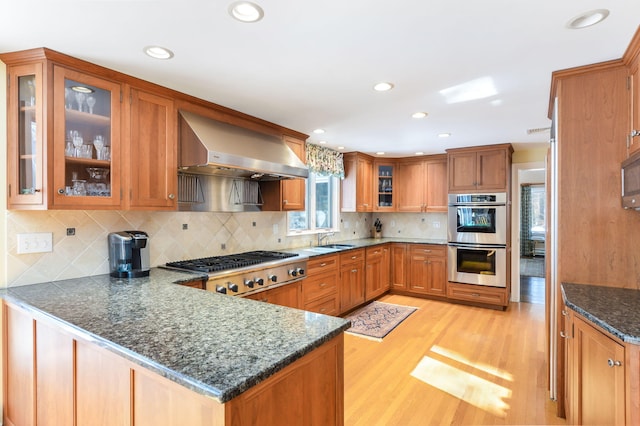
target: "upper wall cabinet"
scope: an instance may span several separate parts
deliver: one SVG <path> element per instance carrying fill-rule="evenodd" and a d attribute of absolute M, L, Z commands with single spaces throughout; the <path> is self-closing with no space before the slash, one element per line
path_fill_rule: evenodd
<path fill-rule="evenodd" d="M 262 209 L 264 211 L 305 211 L 306 189 L 306 179 L 287 179 L 280 181 L 269 181 L 261 182 L 261 189 L 264 202 Z M 306 162 L 305 142 L 290 136 L 284 136 L 283 140 L 302 161 Z"/>
<path fill-rule="evenodd" d="M 44 203 L 47 196 L 47 177 L 45 171 L 46 156 L 44 128 L 43 86 L 44 82 L 43 64 L 39 63 L 25 64 L 8 68 L 8 108 L 7 112 L 8 128 L 8 157 L 7 166 L 8 200 L 8 208 L 39 209 Z"/>
<path fill-rule="evenodd" d="M 448 157 L 449 193 L 482 192 L 486 191 L 499 192 L 507 192 L 510 185 L 510 177 L 511 159 L 513 151 L 511 144 L 488 146 L 447 150 Z"/>
<path fill-rule="evenodd" d="M 638 33 L 631 42 L 625 54 L 625 59 L 628 64 L 629 70 L 628 84 L 627 86 L 630 92 L 630 128 L 627 140 L 628 155 L 631 155 L 640 149 L 640 33 Z"/>
<path fill-rule="evenodd" d="M 418 158 L 402 159 L 398 161 L 397 182 L 397 210 L 404 212 L 447 212 L 447 159 L 445 155 L 434 155 Z"/>
<path fill-rule="evenodd" d="M 353 152 L 344 154 L 345 177 L 342 181 L 342 203 L 341 212 L 372 212 L 374 207 L 373 196 L 373 158 L 365 154 L 357 152 Z"/>

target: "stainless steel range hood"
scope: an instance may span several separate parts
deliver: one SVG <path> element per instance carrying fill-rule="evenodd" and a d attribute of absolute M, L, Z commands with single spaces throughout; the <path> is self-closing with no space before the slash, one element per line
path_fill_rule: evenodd
<path fill-rule="evenodd" d="M 180 121 L 179 168 L 184 173 L 227 176 L 237 178 L 247 178 L 257 180 L 276 180 L 292 178 L 308 178 L 308 168 L 285 143 L 281 138 L 256 132 L 236 126 L 214 120 L 186 111 L 180 111 Z"/>

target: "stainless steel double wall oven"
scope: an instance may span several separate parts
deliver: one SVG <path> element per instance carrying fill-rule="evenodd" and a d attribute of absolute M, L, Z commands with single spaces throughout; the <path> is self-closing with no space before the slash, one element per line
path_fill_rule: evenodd
<path fill-rule="evenodd" d="M 507 218 L 507 193 L 494 193 L 492 194 L 449 194 L 448 205 L 448 278 L 451 282 L 499 287 L 506 287 L 507 281 L 507 243 L 508 239 Z"/>

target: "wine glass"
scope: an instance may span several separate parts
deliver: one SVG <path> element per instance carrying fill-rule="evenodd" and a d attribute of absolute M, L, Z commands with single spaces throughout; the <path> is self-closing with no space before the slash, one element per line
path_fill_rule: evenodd
<path fill-rule="evenodd" d="M 76 149 L 75 151 L 76 157 L 81 157 L 81 147 L 83 144 L 83 139 L 79 132 L 75 131 L 74 132 L 73 138 L 72 140 L 73 144 Z"/>
<path fill-rule="evenodd" d="M 91 96 L 88 96 L 86 99 L 87 104 L 89 108 L 89 113 L 92 114 L 93 114 L 93 107 L 95 106 L 96 102 L 96 101 L 95 97 Z"/>
<path fill-rule="evenodd" d="M 103 157 L 104 153 L 103 153 L 102 149 L 104 146 L 104 137 L 101 135 L 96 135 L 93 142 L 94 147 L 95 147 L 97 159 L 99 160 L 103 160 L 104 158 Z"/>
<path fill-rule="evenodd" d="M 78 104 L 78 111 L 82 111 L 82 105 L 86 98 L 87 97 L 85 93 L 77 92 L 75 94 L 75 98 Z"/>

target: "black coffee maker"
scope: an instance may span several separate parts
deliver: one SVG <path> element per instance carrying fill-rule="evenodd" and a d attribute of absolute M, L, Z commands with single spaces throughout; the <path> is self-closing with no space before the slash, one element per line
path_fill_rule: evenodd
<path fill-rule="evenodd" d="M 149 239 L 148 234 L 142 231 L 122 231 L 120 232 L 110 233 L 108 237 L 109 260 L 110 266 L 110 274 L 112 277 L 125 278 L 144 277 L 149 275 Z"/>

